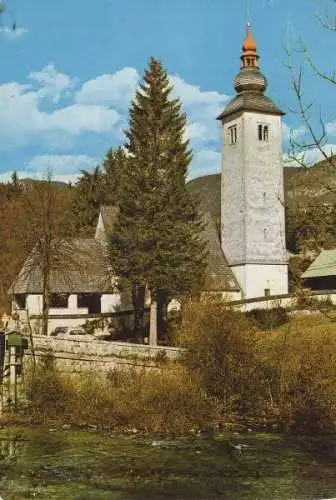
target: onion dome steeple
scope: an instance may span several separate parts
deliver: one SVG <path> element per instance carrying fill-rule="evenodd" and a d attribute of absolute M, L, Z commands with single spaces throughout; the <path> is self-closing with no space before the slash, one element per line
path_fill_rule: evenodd
<path fill-rule="evenodd" d="M 240 70 L 234 80 L 234 87 L 237 94 L 228 104 L 224 110 L 217 119 L 222 120 L 226 119 L 233 114 L 244 111 L 249 111 L 279 115 L 284 114 L 269 97 L 264 94 L 267 87 L 267 81 L 265 77 L 261 72 L 259 68 L 259 56 L 257 52 L 257 48 L 250 23 L 248 23 L 245 39 L 242 46 L 241 65 Z"/>
<path fill-rule="evenodd" d="M 258 91 L 263 93 L 267 87 L 267 80 L 262 74 L 259 69 L 259 57 L 257 53 L 257 47 L 253 37 L 252 29 L 250 23 L 248 23 L 246 36 L 243 45 L 241 59 L 242 62 L 241 69 L 234 81 L 234 88 L 238 94 L 245 91 Z"/>

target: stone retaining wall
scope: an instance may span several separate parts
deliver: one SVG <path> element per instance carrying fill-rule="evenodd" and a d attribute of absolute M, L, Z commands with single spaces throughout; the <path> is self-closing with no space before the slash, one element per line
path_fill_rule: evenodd
<path fill-rule="evenodd" d="M 230 302 L 234 309 L 244 312 L 250 311 L 254 309 L 270 309 L 276 307 L 282 307 L 288 309 L 295 309 L 298 301 L 301 297 L 294 295 L 277 295 L 279 296 L 274 296 L 251 299 Z M 336 290 L 324 291 L 313 292 L 309 291 L 305 297 L 309 300 L 312 299 L 321 302 L 328 300 L 334 305 L 336 305 Z"/>
<path fill-rule="evenodd" d="M 113 369 L 141 368 L 153 369 L 158 368 L 158 362 L 164 360 L 174 360 L 178 358 L 181 352 L 179 348 L 155 346 L 107 341 L 74 339 L 57 338 L 35 335 L 34 338 L 34 346 L 35 354 L 37 359 L 46 356 L 48 352 L 52 352 L 58 365 L 63 369 L 72 372 L 96 371 L 105 373 Z M 26 355 L 31 356 L 31 352 L 29 349 Z"/>

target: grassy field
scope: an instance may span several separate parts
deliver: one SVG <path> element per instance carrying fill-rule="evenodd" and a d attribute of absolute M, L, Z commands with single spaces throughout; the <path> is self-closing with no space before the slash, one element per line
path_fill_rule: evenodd
<path fill-rule="evenodd" d="M 132 433 L 128 435 L 103 434 L 93 431 L 83 431 L 47 429 L 2 429 L 0 433 L 1 456 L 0 461 L 0 494 L 7 500 L 16 500 L 32 498 L 51 499 L 112 499 L 206 499 L 269 500 L 320 499 L 334 496 L 336 491 L 336 437 L 309 438 L 256 433 L 236 434 L 218 432 L 211 436 L 195 436 L 177 439 L 160 439 Z"/>
<path fill-rule="evenodd" d="M 310 334 L 326 332 L 336 334 L 336 310 L 334 309 L 327 313 L 327 315 L 323 314 L 313 314 L 305 316 L 296 316 L 292 318 L 290 322 L 278 328 L 277 331 L 287 332 L 295 334 L 297 332 L 301 332 L 303 331 L 309 335 Z"/>

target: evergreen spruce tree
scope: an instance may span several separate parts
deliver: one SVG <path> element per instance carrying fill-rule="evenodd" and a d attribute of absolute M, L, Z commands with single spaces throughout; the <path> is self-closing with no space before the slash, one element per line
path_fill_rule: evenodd
<path fill-rule="evenodd" d="M 81 170 L 81 176 L 75 185 L 75 192 L 73 206 L 73 212 L 77 222 L 77 231 L 82 236 L 89 236 L 93 234 L 95 226 L 96 226 L 100 207 L 104 202 L 104 188 L 103 177 L 99 165 L 95 167 L 92 173 L 85 170 Z"/>
<path fill-rule="evenodd" d="M 111 205 L 118 205 L 121 191 L 123 188 L 123 183 L 124 173 L 127 167 L 127 156 L 125 151 L 121 146 L 114 150 L 110 149 L 106 155 L 103 164 L 103 180 L 105 192 L 105 203 Z"/>
<path fill-rule="evenodd" d="M 107 153 L 103 163 L 103 169 L 98 164 L 92 172 L 81 170 L 81 176 L 75 185 L 74 190 L 73 212 L 77 222 L 77 231 L 83 236 L 88 236 L 93 234 L 96 226 L 101 205 L 118 205 L 119 194 L 122 187 L 123 173 L 126 167 L 127 157 L 123 148 L 120 147 L 115 150 L 110 149 Z"/>
<path fill-rule="evenodd" d="M 203 228 L 197 203 L 186 187 L 186 177 L 191 158 L 188 141 L 184 139 L 186 124 L 186 116 L 182 113 L 179 100 L 171 97 L 172 89 L 167 74 L 158 60 L 151 58 L 143 80 L 130 107 L 130 118 L 129 129 L 126 133 L 127 140 L 128 160 L 119 202 L 119 218 L 114 229 L 111 245 L 111 263 L 117 275 L 130 281 L 133 286 L 147 286 L 151 296 L 150 328 L 150 344 L 155 345 L 157 341 L 157 302 L 159 294 L 169 298 L 190 292 L 194 286 L 201 283 L 205 264 L 205 244 L 201 236 Z"/>

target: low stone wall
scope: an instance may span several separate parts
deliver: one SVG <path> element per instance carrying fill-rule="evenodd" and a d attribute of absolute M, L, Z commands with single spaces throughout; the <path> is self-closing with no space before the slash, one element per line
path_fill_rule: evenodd
<path fill-rule="evenodd" d="M 296 309 L 298 300 L 301 297 L 294 295 L 279 295 L 277 296 L 263 297 L 259 298 L 236 301 L 231 302 L 234 309 L 244 312 L 250 311 L 254 309 L 270 309 L 276 307 L 282 307 L 288 309 Z M 336 293 L 335 289 L 330 291 L 326 291 L 308 292 L 305 296 L 308 300 L 311 299 L 322 302 L 328 300 L 334 305 L 336 305 Z"/>
<path fill-rule="evenodd" d="M 177 360 L 182 350 L 178 348 L 155 346 L 117 342 L 101 341 L 94 339 L 90 340 L 58 338 L 36 335 L 34 337 L 34 348 L 37 359 L 46 356 L 48 352 L 52 352 L 58 365 L 63 369 L 72 372 L 96 371 L 105 373 L 113 369 L 138 368 L 144 368 L 153 369 L 158 368 L 158 362 L 165 359 L 170 360 Z M 26 355 L 31 356 L 30 349 Z"/>

